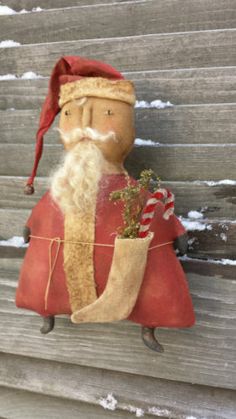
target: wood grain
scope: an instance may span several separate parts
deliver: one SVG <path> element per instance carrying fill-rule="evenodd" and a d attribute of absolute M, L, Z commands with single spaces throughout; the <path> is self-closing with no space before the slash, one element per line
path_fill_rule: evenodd
<path fill-rule="evenodd" d="M 163 109 L 147 109 L 137 108 L 135 112 L 136 122 L 136 138 L 151 139 L 162 144 L 231 144 L 235 144 L 236 116 L 236 102 L 235 104 L 203 105 L 180 105 Z M 0 111 L 1 137 L 1 143 L 24 143 L 34 143 L 36 134 L 38 128 L 40 112 L 39 110 L 22 110 L 12 111 Z M 59 142 L 59 136 L 55 129 L 58 125 L 59 115 L 45 138 L 45 142 L 52 144 Z"/>
<path fill-rule="evenodd" d="M 125 412 L 118 410 L 113 411 L 107 410 L 100 406 L 95 406 L 55 397 L 44 396 L 30 392 L 22 391 L 1 387 L 0 388 L 0 414 L 4 415 L 4 419 L 52 419 L 60 419 L 68 417 L 72 419 L 101 419 L 106 418 L 133 419 L 134 415 L 133 413 Z"/>
<path fill-rule="evenodd" d="M 0 385 L 12 388 L 70 400 L 83 402 L 90 405 L 99 406 L 99 400 L 112 392 L 114 397 L 117 401 L 116 410 L 127 412 L 127 406 L 133 406 L 142 410 L 146 417 L 151 408 L 156 408 L 156 412 L 162 412 L 164 416 L 179 419 L 191 415 L 211 419 L 220 415 L 222 419 L 234 419 L 236 406 L 235 395 L 234 391 L 170 381 L 130 374 L 117 372 L 96 368 L 84 367 L 52 361 L 40 360 L 27 357 L 17 356 L 0 353 Z"/>
<path fill-rule="evenodd" d="M 121 71 L 135 71 L 156 70 L 197 67 L 211 67 L 234 66 L 236 57 L 236 29 L 228 29 L 226 30 L 218 30 L 178 33 L 172 34 L 142 35 L 119 38 L 111 38 L 84 40 L 39 44 L 9 48 L 3 48 L 2 53 L 1 74 L 12 74 L 21 75 L 25 72 L 30 70 L 42 75 L 49 76 L 55 63 L 61 55 L 81 55 L 107 62 Z"/>
<path fill-rule="evenodd" d="M 225 67 L 220 68 L 206 68 L 167 70 L 140 72 L 124 72 L 126 78 L 132 80 L 135 84 L 137 99 L 149 101 L 159 99 L 165 102 L 169 101 L 175 105 L 182 104 L 232 103 L 236 101 L 236 92 L 235 88 L 236 78 L 236 67 Z M 41 107 L 47 93 L 48 78 L 29 80 L 20 79 L 18 80 L 0 81 L 0 110 L 7 110 L 11 108 L 18 109 L 37 109 Z"/>
<path fill-rule="evenodd" d="M 163 182 L 163 186 L 169 188 L 175 195 L 175 214 L 187 217 L 189 211 L 193 210 L 202 212 L 205 218 L 218 218 L 235 220 L 236 208 L 236 185 L 226 185 L 222 184 L 218 185 L 210 186 L 202 181 L 196 182 L 170 182 Z M 38 201 L 48 188 L 49 182 L 49 178 L 36 178 L 35 185 L 35 194 L 27 197 L 23 192 L 27 179 L 26 177 L 18 177 L 0 176 L 0 209 L 31 209 Z"/>
<path fill-rule="evenodd" d="M 51 10 L 40 13 L 22 14 L 0 17 L 0 39 L 13 39 L 24 44 L 32 44 L 50 42 L 58 42 L 58 40 L 69 41 L 86 39 L 119 37 L 121 33 L 123 37 L 142 34 L 169 33 L 218 29 L 235 28 L 236 13 L 234 0 L 213 0 L 206 2 L 202 0 L 198 2 L 192 0 L 187 2 L 183 0 L 159 2 L 155 0 L 134 1 L 96 5 L 67 8 L 59 10 Z"/>
<path fill-rule="evenodd" d="M 112 3 L 116 2 L 121 3 L 128 0 L 40 0 L 40 7 L 43 9 L 54 9 L 70 7 L 75 7 L 79 5 L 81 6 L 83 5 L 87 6 L 99 4 Z M 39 5 L 39 0 L 5 0 L 3 4 L 12 8 L 17 11 L 21 11 L 23 9 L 27 9 L 25 10 L 30 11 Z M 140 1 L 138 0 L 132 0 L 135 1 Z"/>
<path fill-rule="evenodd" d="M 148 168 L 152 169 L 165 181 L 173 180 L 178 181 L 208 180 L 235 179 L 235 173 L 236 145 L 231 145 L 219 147 L 214 145 L 209 147 L 204 145 L 198 146 L 193 145 L 183 146 L 174 145 L 170 147 L 166 146 L 150 147 L 140 146 L 133 149 L 126 162 L 126 167 L 130 174 L 137 177 L 143 169 Z M 31 173 L 34 157 L 34 145 L 0 144 L 0 175 L 13 176 L 27 176 Z M 62 154 L 62 147 L 59 145 L 45 145 L 44 149 L 44 153 L 39 165 L 38 176 L 48 176 L 50 172 L 60 161 Z"/>
<path fill-rule="evenodd" d="M 15 272 L 11 276 L 8 271 L 1 275 L 0 288 L 0 351 L 11 354 L 28 356 L 36 358 L 68 363 L 74 365 L 87 366 L 142 375 L 153 377 L 234 389 L 236 385 L 235 338 L 234 332 L 236 315 L 235 310 L 236 283 L 235 278 L 224 280 L 219 273 L 214 277 L 201 275 L 192 272 L 188 274 L 189 283 L 198 323 L 191 329 L 159 329 L 158 335 L 165 348 L 165 352 L 162 356 L 154 353 L 143 345 L 140 335 L 140 326 L 127 321 L 118 322 L 111 324 L 86 324 L 78 326 L 71 324 L 68 318 L 61 316 L 57 318 L 55 330 L 49 336 L 40 336 L 39 330 L 41 319 L 30 311 L 17 309 L 14 305 L 15 288 L 17 276 Z"/>

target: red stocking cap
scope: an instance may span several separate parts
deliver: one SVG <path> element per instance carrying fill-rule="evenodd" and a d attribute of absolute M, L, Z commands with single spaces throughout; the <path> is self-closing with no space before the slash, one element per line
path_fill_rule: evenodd
<path fill-rule="evenodd" d="M 58 102 L 59 98 L 60 85 L 64 84 L 73 80 L 78 80 L 84 77 L 102 77 L 108 79 L 124 79 L 121 73 L 120 73 L 111 66 L 100 61 L 92 60 L 77 56 L 66 56 L 60 58 L 53 69 L 49 83 L 48 93 L 41 110 L 39 126 L 36 137 L 35 158 L 33 169 L 25 187 L 25 193 L 30 195 L 34 193 L 34 188 L 33 184 L 36 174 L 40 158 L 41 158 L 43 149 L 43 136 L 48 131 L 60 109 Z"/>

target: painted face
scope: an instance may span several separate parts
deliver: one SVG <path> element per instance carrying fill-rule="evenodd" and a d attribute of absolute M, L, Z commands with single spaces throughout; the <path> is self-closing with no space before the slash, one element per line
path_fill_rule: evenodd
<path fill-rule="evenodd" d="M 75 128 L 79 128 L 83 129 L 89 127 L 97 131 L 102 134 L 106 134 L 111 131 L 115 133 L 116 137 L 116 141 L 112 140 L 102 141 L 96 140 L 92 140 L 102 152 L 106 160 L 117 163 L 122 163 L 131 150 L 132 148 L 135 136 L 134 121 L 134 107 L 124 102 L 108 99 L 92 97 L 89 97 L 69 102 L 63 106 L 60 117 L 59 128 L 65 132 L 69 132 Z M 71 149 L 75 144 L 65 144 L 62 139 L 65 149 Z"/>

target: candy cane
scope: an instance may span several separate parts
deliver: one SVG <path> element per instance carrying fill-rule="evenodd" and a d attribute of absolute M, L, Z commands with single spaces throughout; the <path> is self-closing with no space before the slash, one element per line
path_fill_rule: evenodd
<path fill-rule="evenodd" d="M 167 220 L 173 214 L 174 210 L 174 195 L 168 189 L 160 188 L 154 192 L 148 200 L 143 210 L 140 222 L 139 235 L 140 238 L 143 238 L 147 236 L 149 231 L 150 225 L 154 216 L 156 206 L 159 201 L 164 200 L 164 205 L 165 205 L 164 209 L 163 218 Z"/>

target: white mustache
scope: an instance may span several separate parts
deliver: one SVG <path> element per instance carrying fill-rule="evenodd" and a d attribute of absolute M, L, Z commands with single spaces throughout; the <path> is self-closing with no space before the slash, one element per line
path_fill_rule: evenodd
<path fill-rule="evenodd" d="M 103 142 L 111 140 L 116 141 L 117 141 L 116 135 L 114 131 L 109 131 L 108 133 L 104 134 L 90 127 L 86 127 L 82 129 L 80 128 L 75 128 L 72 130 L 68 132 L 66 132 L 59 128 L 55 129 L 60 132 L 61 137 L 65 144 L 71 144 L 76 143 L 86 138 L 96 141 L 100 141 Z"/>

